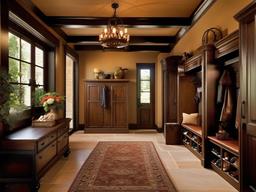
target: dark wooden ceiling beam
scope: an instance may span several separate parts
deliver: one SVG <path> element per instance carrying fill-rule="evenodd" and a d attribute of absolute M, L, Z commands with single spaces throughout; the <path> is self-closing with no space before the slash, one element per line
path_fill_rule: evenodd
<path fill-rule="evenodd" d="M 116 51 L 121 52 L 119 51 L 127 52 L 144 51 L 153 51 L 166 52 L 170 52 L 170 47 L 169 45 L 161 46 L 155 46 L 149 45 L 145 46 L 141 45 L 129 45 L 128 47 L 121 49 L 116 49 L 104 48 L 100 45 L 75 45 L 74 47 L 76 51 L 96 51 L 100 50 L 105 51 Z"/>
<path fill-rule="evenodd" d="M 139 28 L 146 27 L 157 28 L 170 27 L 185 26 L 189 26 L 191 23 L 191 18 L 181 17 L 128 17 L 123 17 L 121 18 L 125 27 Z M 106 25 L 109 19 L 109 17 L 77 17 L 71 16 L 67 17 L 65 16 L 61 17 L 57 16 L 48 16 L 47 19 L 49 24 L 53 26 L 64 27 L 75 27 L 77 26 L 82 27 L 80 26 L 87 27 L 101 27 Z"/>
<path fill-rule="evenodd" d="M 175 42 L 176 38 L 175 36 L 131 36 L 130 38 L 130 42 L 133 43 L 143 43 L 147 42 L 152 43 L 171 43 Z M 93 42 L 98 41 L 98 36 L 67 36 L 67 42 L 70 43 L 76 43 L 89 42 Z"/>

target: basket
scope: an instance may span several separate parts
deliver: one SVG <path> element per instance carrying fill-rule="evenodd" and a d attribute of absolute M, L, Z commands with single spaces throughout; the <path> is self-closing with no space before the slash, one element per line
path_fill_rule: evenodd
<path fill-rule="evenodd" d="M 43 121 L 33 120 L 32 123 L 32 127 L 53 127 L 56 123 L 56 121 L 55 120 L 49 121 Z"/>

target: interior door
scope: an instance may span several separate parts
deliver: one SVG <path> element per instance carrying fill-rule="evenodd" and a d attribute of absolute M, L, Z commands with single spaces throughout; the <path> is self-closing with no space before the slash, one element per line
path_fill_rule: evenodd
<path fill-rule="evenodd" d="M 244 84 L 242 84 L 242 91 L 243 89 L 242 98 L 242 117 L 244 117 L 242 129 L 243 145 L 243 153 L 246 153 L 245 157 L 246 157 L 244 162 L 246 166 L 246 175 L 242 175 L 247 180 L 249 188 L 256 192 L 256 132 L 256 91 L 255 87 L 256 79 L 256 64 L 255 66 L 256 59 L 255 52 L 256 48 L 255 45 L 256 41 L 255 34 L 256 36 L 255 25 L 255 20 L 247 24 L 247 28 L 245 37 L 247 46 L 247 64 L 242 64 L 242 76 Z"/>
<path fill-rule="evenodd" d="M 155 93 L 155 84 L 154 86 L 155 80 L 155 65 L 153 64 L 137 64 L 137 116 L 137 128 L 142 129 L 150 129 L 155 128 L 155 123 L 154 119 L 155 115 L 155 101 L 154 97 Z"/>
<path fill-rule="evenodd" d="M 241 74 L 240 72 L 241 80 L 241 102 L 242 100 L 241 115 L 242 119 L 241 120 L 242 124 L 240 132 L 240 141 L 241 139 L 240 148 L 240 152 L 241 162 L 240 160 L 241 170 L 240 168 L 242 186 L 241 191 L 256 191 L 256 128 L 256 91 L 255 87 L 256 79 L 255 72 L 256 74 L 256 64 L 255 66 L 256 58 L 255 54 L 256 46 L 255 48 L 256 38 L 255 23 L 256 23 L 254 19 L 250 19 L 250 21 L 242 24 L 240 34 L 241 38 L 241 60 Z"/>

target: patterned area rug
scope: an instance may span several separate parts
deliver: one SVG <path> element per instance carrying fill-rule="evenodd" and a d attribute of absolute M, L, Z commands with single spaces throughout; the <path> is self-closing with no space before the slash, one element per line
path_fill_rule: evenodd
<path fill-rule="evenodd" d="M 104 191 L 109 192 L 115 192 L 119 191 L 124 192 L 172 192 L 176 191 L 165 170 L 159 158 L 155 148 L 152 142 L 99 142 L 86 161 L 81 168 L 69 190 L 69 192 L 100 192 Z"/>

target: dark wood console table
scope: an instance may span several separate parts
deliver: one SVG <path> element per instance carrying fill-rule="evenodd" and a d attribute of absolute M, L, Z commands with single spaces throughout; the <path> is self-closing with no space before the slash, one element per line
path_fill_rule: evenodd
<path fill-rule="evenodd" d="M 1 142 L 0 149 L 0 191 L 5 192 L 10 192 L 29 191 L 27 192 L 37 191 L 40 186 L 40 179 L 45 173 L 53 164 L 57 160 L 63 155 L 66 156 L 69 154 L 69 125 L 70 119 L 63 119 L 58 122 L 55 126 L 47 128 L 36 128 L 28 127 L 17 131 L 11 134 L 6 136 Z"/>

